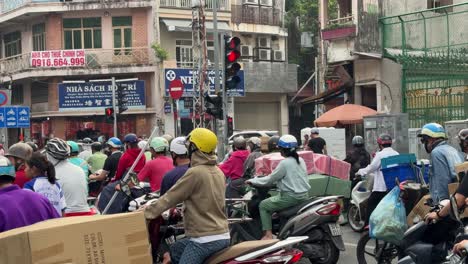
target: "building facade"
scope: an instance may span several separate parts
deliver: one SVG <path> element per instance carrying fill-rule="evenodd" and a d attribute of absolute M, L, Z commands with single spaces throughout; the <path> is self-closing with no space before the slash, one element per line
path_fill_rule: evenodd
<path fill-rule="evenodd" d="M 230 97 L 228 115 L 233 116 L 235 130 L 275 130 L 281 133 L 287 133 L 289 124 L 287 94 L 297 90 L 297 66 L 287 63 L 286 45 L 287 33 L 284 27 L 284 0 L 219 0 L 217 16 L 219 32 L 241 38 L 241 63 L 245 92 L 244 96 Z M 193 66 L 193 44 L 191 29 L 192 10 L 191 1 L 159 0 L 159 21 L 161 46 L 169 52 L 169 59 L 164 62 L 160 83 L 167 88 L 169 81 L 176 76 L 182 75 L 183 84 L 191 80 L 189 71 Z M 214 68 L 215 55 L 214 44 L 212 1 L 207 1 L 206 15 L 207 45 L 208 64 L 211 72 Z M 191 116 L 187 115 L 180 120 L 182 134 L 185 134 L 192 129 Z M 167 113 L 165 128 L 170 134 L 174 129 L 174 117 L 173 113 Z M 185 108 L 192 108 L 191 98 L 183 98 Z M 166 102 L 171 103 L 170 97 L 166 97 Z"/>
<path fill-rule="evenodd" d="M 143 0 L 113 1 L 109 2 L 85 0 L 78 1 L 38 0 L 8 1 L 0 3 L 0 30 L 1 38 L 0 81 L 4 88 L 11 88 L 11 105 L 25 105 L 31 107 L 31 129 L 8 129 L 8 136 L 10 143 L 18 141 L 20 134 L 26 139 L 35 139 L 40 143 L 53 136 L 70 139 L 89 137 L 95 138 L 100 135 L 113 136 L 113 123 L 107 121 L 104 115 L 104 108 L 112 106 L 110 78 L 127 79 L 123 85 L 129 94 L 129 109 L 118 117 L 118 135 L 133 132 L 142 135 L 149 135 L 151 127 L 155 125 L 158 117 L 157 104 L 162 96 L 156 88 L 155 76 L 158 72 L 158 64 L 151 48 L 155 38 L 154 26 L 155 8 L 151 0 Z"/>

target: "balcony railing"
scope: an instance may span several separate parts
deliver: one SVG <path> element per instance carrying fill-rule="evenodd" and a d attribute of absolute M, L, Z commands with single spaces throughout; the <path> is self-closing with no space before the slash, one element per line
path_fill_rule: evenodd
<path fill-rule="evenodd" d="M 100 0 L 0 0 L 0 14 L 3 13 L 16 9 L 28 4 L 33 3 L 54 3 L 58 2 L 73 3 L 101 3 L 104 1 Z M 114 2 L 117 3 L 128 2 L 153 1 L 151 0 L 106 0 L 105 2 L 106 4 Z"/>
<path fill-rule="evenodd" d="M 188 9 L 192 9 L 192 1 L 194 0 L 159 0 L 160 2 L 160 7 L 167 8 L 175 8 Z M 213 9 L 213 1 L 217 1 L 217 6 L 218 10 L 223 11 L 229 11 L 230 9 L 230 0 L 209 0 L 205 0 L 206 8 L 209 9 Z"/>
<path fill-rule="evenodd" d="M 335 19 L 330 19 L 327 23 L 327 28 L 329 27 L 333 27 L 343 25 L 350 25 L 354 24 L 354 18 L 351 14 L 350 16 L 342 17 Z"/>
<path fill-rule="evenodd" d="M 322 39 L 325 40 L 340 39 L 350 37 L 355 37 L 356 35 L 356 25 L 353 16 L 345 16 L 347 17 L 343 17 L 335 19 L 330 20 L 327 22 L 327 26 L 326 28 L 322 30 Z"/>
<path fill-rule="evenodd" d="M 153 65 L 157 62 L 152 49 L 145 47 L 140 48 L 122 49 L 105 49 L 85 50 L 86 61 L 85 66 L 80 67 L 72 66 L 65 66 L 58 68 L 53 68 L 41 67 L 41 69 L 87 69 L 106 67 Z M 24 71 L 38 69 L 31 66 L 31 53 L 26 53 L 24 54 L 18 55 L 6 58 L 0 60 L 0 74 L 12 74 Z"/>
<path fill-rule="evenodd" d="M 255 5 L 231 5 L 231 21 L 236 24 L 244 23 L 255 24 L 269 25 L 276 26 L 283 26 L 283 20 L 284 12 L 280 9 L 272 7 L 259 6 Z"/>

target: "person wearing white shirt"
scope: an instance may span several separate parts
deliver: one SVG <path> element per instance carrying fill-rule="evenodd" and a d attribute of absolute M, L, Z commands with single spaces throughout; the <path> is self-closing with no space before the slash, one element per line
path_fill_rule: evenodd
<path fill-rule="evenodd" d="M 381 170 L 381 160 L 388 157 L 398 155 L 400 154 L 392 148 L 392 139 L 390 135 L 386 134 L 383 134 L 379 136 L 377 141 L 379 146 L 380 151 L 377 153 L 371 163 L 365 168 L 360 169 L 356 174 L 362 176 L 367 175 L 371 173 L 375 173 L 374 180 L 373 189 L 368 201 L 367 213 L 366 222 L 366 226 L 369 223 L 370 215 L 387 193 L 387 189 L 382 171 Z"/>

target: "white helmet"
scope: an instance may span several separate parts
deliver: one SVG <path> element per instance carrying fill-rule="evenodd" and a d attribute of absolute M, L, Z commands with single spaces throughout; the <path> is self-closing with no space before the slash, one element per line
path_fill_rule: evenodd
<path fill-rule="evenodd" d="M 313 134 L 319 134 L 319 129 L 317 127 L 313 127 L 312 129 L 311 127 L 310 133 Z"/>
<path fill-rule="evenodd" d="M 138 142 L 138 146 L 140 149 L 144 149 L 146 150 L 150 147 L 147 145 L 147 141 L 143 140 L 142 140 Z"/>
<path fill-rule="evenodd" d="M 171 141 L 170 147 L 170 151 L 176 154 L 177 155 L 184 155 L 188 153 L 188 152 L 187 148 L 185 144 L 186 140 L 186 137 L 177 137 Z"/>
<path fill-rule="evenodd" d="M 296 138 L 292 135 L 285 135 L 279 138 L 278 147 L 286 149 L 294 149 L 297 147 L 298 143 Z"/>
<path fill-rule="evenodd" d="M 259 147 L 261 146 L 261 139 L 257 137 L 250 137 L 247 142 L 247 143 L 251 143 L 256 146 Z"/>

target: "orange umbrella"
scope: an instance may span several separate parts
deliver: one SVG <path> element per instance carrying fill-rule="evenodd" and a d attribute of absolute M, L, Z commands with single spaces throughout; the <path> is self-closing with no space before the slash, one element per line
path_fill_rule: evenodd
<path fill-rule="evenodd" d="M 316 126 L 325 127 L 332 127 L 338 124 L 344 125 L 355 124 L 359 124 L 363 122 L 363 116 L 370 116 L 378 114 L 376 111 L 370 108 L 364 106 L 352 104 L 345 104 L 334 108 L 328 111 L 315 120 L 314 123 Z"/>

